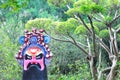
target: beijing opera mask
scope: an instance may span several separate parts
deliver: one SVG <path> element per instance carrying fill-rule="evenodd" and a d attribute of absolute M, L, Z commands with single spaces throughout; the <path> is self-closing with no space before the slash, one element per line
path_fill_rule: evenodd
<path fill-rule="evenodd" d="M 32 32 L 26 31 L 25 32 L 25 36 L 20 37 L 19 39 L 19 43 L 23 45 L 22 46 L 20 49 L 16 58 L 19 63 L 19 64 L 23 66 L 23 80 L 46 80 L 48 79 L 43 77 L 47 77 L 46 67 L 46 64 L 44 63 L 49 63 L 46 61 L 49 61 L 52 56 L 52 53 L 51 53 L 49 48 L 47 44 L 49 43 L 50 39 L 50 37 L 48 36 L 43 35 L 44 30 L 40 29 L 38 32 L 36 29 L 33 29 Z M 44 76 L 45 74 L 46 76 Z M 35 77 L 32 77 L 33 76 Z"/>

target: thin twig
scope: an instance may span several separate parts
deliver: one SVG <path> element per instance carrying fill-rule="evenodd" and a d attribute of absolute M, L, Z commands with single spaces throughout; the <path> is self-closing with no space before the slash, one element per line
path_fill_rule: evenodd
<path fill-rule="evenodd" d="M 84 49 L 86 48 L 81 47 L 83 46 L 78 45 L 75 39 L 67 32 L 68 36 L 73 40 L 71 43 L 78 47 L 80 49 L 87 55 L 88 55 L 88 52 Z"/>
<path fill-rule="evenodd" d="M 118 19 L 120 18 L 120 14 L 114 18 L 109 24 L 111 25 L 112 24 Z"/>
<path fill-rule="evenodd" d="M 102 20 L 96 17 L 92 16 L 96 21 L 101 22 L 102 22 Z"/>

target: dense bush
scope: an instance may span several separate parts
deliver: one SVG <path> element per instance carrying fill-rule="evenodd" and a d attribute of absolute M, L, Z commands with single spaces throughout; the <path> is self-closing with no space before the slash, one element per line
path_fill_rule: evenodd
<path fill-rule="evenodd" d="M 22 23 L 19 19 L 19 22 L 17 22 L 15 21 L 15 17 L 11 18 L 7 19 L 8 20 L 4 23 L 5 24 L 1 23 L 0 32 L 1 36 L 0 34 L 0 80 L 21 80 L 22 70 L 21 66 L 19 66 L 15 58 L 15 56 L 17 53 L 19 49 L 20 45 L 18 43 L 18 39 L 21 34 L 23 34 L 24 28 Z"/>
<path fill-rule="evenodd" d="M 0 36 L 1 41 L 0 44 L 1 44 L 0 47 L 0 57 L 1 55 L 0 60 L 0 80 L 21 80 L 21 69 L 19 65 L 18 67 L 18 64 L 16 60 L 15 59 L 15 54 L 16 54 L 18 49 L 18 45 L 16 43 L 12 43 L 12 42 L 8 36 L 9 35 L 5 35 L 7 34 L 0 29 L 0 34 L 5 34 Z"/>
<path fill-rule="evenodd" d="M 61 80 L 67 80 L 67 79 L 69 80 L 69 79 L 71 80 L 72 80 L 72 78 L 71 76 L 71 79 L 70 79 L 70 75 L 79 76 L 79 78 L 73 77 L 74 78 L 76 78 L 73 80 L 83 79 L 85 79 L 84 75 L 85 76 L 87 73 L 88 75 L 85 77 L 87 78 L 90 78 L 90 72 L 87 72 L 90 70 L 88 66 L 87 60 L 85 58 L 83 54 L 81 54 L 81 51 L 74 46 L 70 44 L 64 43 L 63 44 L 60 42 L 52 40 L 50 44 L 50 46 L 54 55 L 54 56 L 51 63 L 48 67 L 48 71 L 51 76 L 49 77 L 52 78 L 52 75 L 56 76 L 55 77 L 59 77 L 60 79 Z M 61 75 L 62 76 L 57 76 L 57 75 Z M 52 80 L 56 79 L 54 78 L 54 79 L 50 79 Z M 61 78 L 65 78 L 65 79 L 61 79 Z"/>

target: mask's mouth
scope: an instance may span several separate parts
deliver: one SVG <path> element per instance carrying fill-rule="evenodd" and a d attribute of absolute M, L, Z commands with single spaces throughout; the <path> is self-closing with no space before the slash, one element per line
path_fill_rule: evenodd
<path fill-rule="evenodd" d="M 36 67 L 38 70 L 41 69 L 41 65 L 38 63 L 29 63 L 27 67 L 27 71 L 28 70 L 33 67 Z"/>

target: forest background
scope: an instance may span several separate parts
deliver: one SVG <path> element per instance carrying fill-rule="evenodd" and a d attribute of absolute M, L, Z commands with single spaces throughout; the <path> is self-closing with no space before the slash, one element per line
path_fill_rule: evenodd
<path fill-rule="evenodd" d="M 54 54 L 53 58 L 50 64 L 47 68 L 48 72 L 48 76 L 49 80 L 120 80 L 120 51 L 119 53 L 120 45 L 120 0 L 0 0 L 0 80 L 21 80 L 22 74 L 22 68 L 17 62 L 15 58 L 15 56 L 20 48 L 20 44 L 18 42 L 19 37 L 24 34 L 24 30 L 26 29 L 31 30 L 33 27 L 38 29 L 43 28 L 51 38 L 51 41 L 49 45 L 53 54 Z"/>

